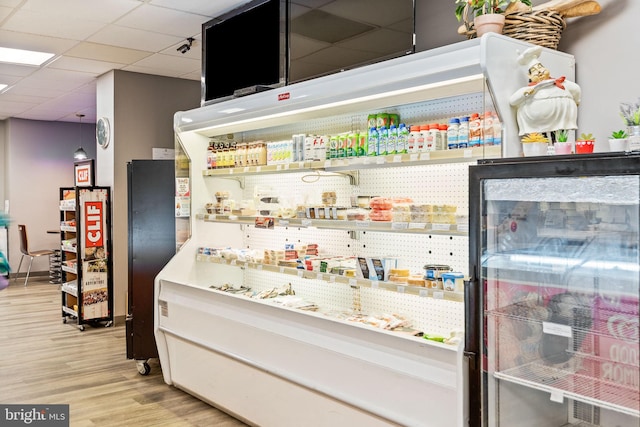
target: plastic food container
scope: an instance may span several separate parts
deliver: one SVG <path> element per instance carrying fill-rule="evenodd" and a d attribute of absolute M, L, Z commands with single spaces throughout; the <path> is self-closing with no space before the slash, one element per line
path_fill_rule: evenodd
<path fill-rule="evenodd" d="M 463 292 L 464 283 L 464 274 L 459 272 L 451 272 L 447 273 L 442 273 L 443 287 L 445 291 Z"/>

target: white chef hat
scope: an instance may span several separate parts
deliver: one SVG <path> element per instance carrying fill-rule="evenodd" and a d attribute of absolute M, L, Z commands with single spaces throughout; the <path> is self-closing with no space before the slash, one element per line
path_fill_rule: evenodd
<path fill-rule="evenodd" d="M 542 46 L 534 46 L 527 49 L 519 55 L 517 60 L 520 65 L 526 66 L 527 72 L 534 64 L 540 63 L 539 58 L 542 51 Z"/>

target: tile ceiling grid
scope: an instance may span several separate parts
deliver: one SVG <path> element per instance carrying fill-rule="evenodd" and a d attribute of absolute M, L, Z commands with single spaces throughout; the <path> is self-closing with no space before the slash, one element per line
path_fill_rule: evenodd
<path fill-rule="evenodd" d="M 12 117 L 36 120 L 59 121 L 77 121 L 76 113 L 85 114 L 85 121 L 96 122 L 96 80 L 98 76 L 113 69 L 196 80 L 200 80 L 201 54 L 201 24 L 248 1 L 246 0 L 32 0 L 0 0 L 0 46 L 50 52 L 57 56 L 41 68 L 0 63 L 0 82 L 10 86 L 0 93 L 0 120 Z M 183 54 L 176 50 L 191 36 L 195 39 L 192 49 Z"/>

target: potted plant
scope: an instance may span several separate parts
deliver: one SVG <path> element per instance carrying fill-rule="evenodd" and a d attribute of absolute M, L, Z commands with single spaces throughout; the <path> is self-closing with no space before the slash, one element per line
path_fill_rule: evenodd
<path fill-rule="evenodd" d="M 580 137 L 576 139 L 575 149 L 576 153 L 580 154 L 587 153 L 592 153 L 594 148 L 595 143 L 595 139 L 591 133 L 581 133 Z"/>
<path fill-rule="evenodd" d="M 620 103 L 620 113 L 627 128 L 629 148 L 630 151 L 640 150 L 640 97 L 636 103 Z"/>
<path fill-rule="evenodd" d="M 540 156 L 547 155 L 548 147 L 548 139 L 544 134 L 535 132 L 526 134 L 521 138 L 523 153 L 525 157 L 534 156 Z"/>
<path fill-rule="evenodd" d="M 571 154 L 572 150 L 572 143 L 568 141 L 568 130 L 562 129 L 555 131 L 555 142 L 554 144 L 555 154 Z"/>
<path fill-rule="evenodd" d="M 626 131 L 622 130 L 613 131 L 609 138 L 610 151 L 614 152 L 617 151 L 629 151 L 628 135 Z"/>
<path fill-rule="evenodd" d="M 529 0 L 455 0 L 456 8 L 455 13 L 458 21 L 463 21 L 469 31 L 471 22 L 473 22 L 478 38 L 485 32 L 493 32 L 502 33 L 502 29 L 505 21 L 505 13 L 507 9 L 511 4 L 520 3 L 530 7 L 532 2 Z"/>

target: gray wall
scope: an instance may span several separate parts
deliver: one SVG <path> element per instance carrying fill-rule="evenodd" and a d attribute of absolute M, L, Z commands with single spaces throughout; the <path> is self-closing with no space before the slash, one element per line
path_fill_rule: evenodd
<path fill-rule="evenodd" d="M 59 229 L 60 218 L 59 201 L 59 188 L 65 186 L 73 186 L 74 167 L 73 152 L 81 145 L 90 157 L 95 157 L 95 123 L 52 122 L 15 119 L 8 119 L 3 122 L 4 130 L 4 145 L 0 146 L 0 153 L 4 151 L 3 174 L 5 176 L 4 197 L 1 201 L 9 200 L 9 215 L 11 223 L 9 230 L 9 259 L 12 271 L 16 273 L 21 257 L 17 224 L 26 224 L 31 249 L 60 248 L 59 236 L 45 233 L 50 229 Z M 34 272 L 48 271 L 48 259 L 41 257 L 35 259 L 32 268 Z M 24 262 L 21 271 L 26 272 Z"/>
<path fill-rule="evenodd" d="M 135 159 L 152 159 L 152 148 L 174 148 L 173 116 L 176 111 L 197 108 L 200 104 L 200 82 L 196 81 L 149 75 L 116 70 L 99 77 L 97 88 L 97 117 L 109 117 L 112 124 L 113 133 L 111 145 L 105 150 L 100 149 L 97 154 L 98 184 L 112 187 L 112 209 L 114 292 L 114 315 L 118 319 L 126 315 L 126 307 L 128 284 L 128 230 L 127 163 Z"/>

